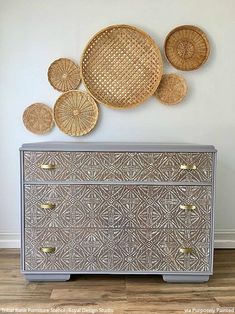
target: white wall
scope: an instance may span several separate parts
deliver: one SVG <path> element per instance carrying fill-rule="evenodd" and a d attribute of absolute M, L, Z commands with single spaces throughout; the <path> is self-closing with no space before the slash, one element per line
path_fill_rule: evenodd
<path fill-rule="evenodd" d="M 216 219 L 217 237 L 223 236 L 232 237 L 235 226 L 234 194 L 235 190 L 235 103 L 234 99 L 235 83 L 235 0 L 89 0 L 53 0 L 47 1 L 25 0 L 0 0 L 0 172 L 0 241 L 4 245 L 15 245 L 18 236 L 20 223 L 19 180 L 19 159 L 18 148 L 23 143 L 28 142 L 62 140 L 69 141 L 145 141 L 168 142 L 188 142 L 215 145 L 218 150 L 218 174 Z M 130 24 L 143 29 L 153 37 L 162 50 L 165 36 L 175 25 L 190 24 L 197 25 L 207 32 L 211 46 L 211 55 L 208 62 L 199 70 L 186 73 L 182 72 L 189 84 L 189 94 L 183 103 L 174 107 L 164 106 L 152 98 L 142 105 L 129 111 L 116 111 L 100 105 L 100 122 L 93 132 L 81 138 L 72 138 L 63 134 L 56 128 L 47 136 L 36 136 L 25 130 L 21 119 L 24 108 L 33 102 L 44 102 L 52 106 L 59 95 L 47 82 L 47 68 L 54 59 L 61 57 L 67 57 L 79 61 L 83 48 L 92 35 L 108 25 L 121 23 Z M 164 59 L 166 72 L 176 72 Z"/>

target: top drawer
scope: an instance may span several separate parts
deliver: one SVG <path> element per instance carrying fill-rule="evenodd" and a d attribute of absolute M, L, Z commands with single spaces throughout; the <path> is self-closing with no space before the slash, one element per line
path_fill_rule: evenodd
<path fill-rule="evenodd" d="M 212 181 L 212 153 L 161 153 L 139 152 L 50 152 L 24 151 L 24 180 L 33 182 L 48 181 L 83 181 L 138 182 L 200 182 L 207 183 Z"/>

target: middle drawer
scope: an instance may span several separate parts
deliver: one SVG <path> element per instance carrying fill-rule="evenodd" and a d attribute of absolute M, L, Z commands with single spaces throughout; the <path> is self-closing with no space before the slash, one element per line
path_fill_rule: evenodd
<path fill-rule="evenodd" d="M 182 228 L 186 229 L 211 228 L 212 194 L 212 190 L 211 186 L 164 186 L 142 185 L 99 185 L 95 184 L 67 185 L 42 185 L 25 185 L 24 189 L 25 205 L 25 227 L 65 227 L 100 228 Z"/>

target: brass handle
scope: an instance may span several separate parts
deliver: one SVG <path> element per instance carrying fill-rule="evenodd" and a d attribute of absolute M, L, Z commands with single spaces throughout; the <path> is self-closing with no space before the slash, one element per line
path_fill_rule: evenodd
<path fill-rule="evenodd" d="M 188 254 L 192 253 L 192 248 L 188 247 L 186 248 L 185 246 L 184 248 L 180 248 L 179 250 L 181 253 Z"/>
<path fill-rule="evenodd" d="M 194 164 L 182 164 L 181 166 L 180 164 L 180 169 L 185 170 L 196 170 L 197 168 L 198 167 Z"/>
<path fill-rule="evenodd" d="M 54 209 L 56 206 L 56 204 L 48 202 L 43 204 L 42 204 L 39 206 L 43 209 Z"/>
<path fill-rule="evenodd" d="M 54 163 L 51 163 L 47 164 L 41 164 L 41 169 L 43 169 L 52 170 L 56 168 L 56 165 Z"/>
<path fill-rule="evenodd" d="M 196 206 L 194 205 L 189 204 L 185 205 L 180 205 L 180 209 L 187 210 L 195 210 L 196 208 Z"/>
<path fill-rule="evenodd" d="M 55 251 L 55 247 L 42 247 L 40 248 L 41 252 L 46 253 L 54 253 Z"/>

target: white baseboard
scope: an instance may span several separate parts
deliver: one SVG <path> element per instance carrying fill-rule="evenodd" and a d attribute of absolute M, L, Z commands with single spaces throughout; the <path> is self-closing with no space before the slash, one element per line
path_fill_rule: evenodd
<path fill-rule="evenodd" d="M 235 229 L 218 229 L 216 230 L 215 231 L 215 248 L 235 248 Z M 18 233 L 0 233 L 0 248 L 20 248 L 20 234 Z"/>
<path fill-rule="evenodd" d="M 20 234 L 18 233 L 0 233 L 0 248 L 20 248 Z"/>
<path fill-rule="evenodd" d="M 235 229 L 218 229 L 216 230 L 215 231 L 215 248 L 235 248 Z"/>

